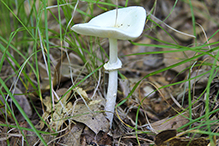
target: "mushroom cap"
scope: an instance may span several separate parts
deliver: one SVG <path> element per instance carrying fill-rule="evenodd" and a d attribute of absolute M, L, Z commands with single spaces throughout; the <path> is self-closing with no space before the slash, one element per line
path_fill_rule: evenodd
<path fill-rule="evenodd" d="M 97 16 L 92 19 L 87 23 L 74 25 L 71 29 L 76 32 L 80 34 L 105 38 L 112 38 L 124 40 L 132 40 L 140 36 L 143 30 L 145 23 L 146 16 L 146 12 L 144 8 L 139 6 L 129 6 L 131 7 L 119 8 L 118 10 L 117 21 L 116 18 L 116 9 L 106 12 Z"/>

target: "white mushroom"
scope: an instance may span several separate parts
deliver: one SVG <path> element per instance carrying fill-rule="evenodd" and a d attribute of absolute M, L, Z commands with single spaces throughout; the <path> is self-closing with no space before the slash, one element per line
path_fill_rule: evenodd
<path fill-rule="evenodd" d="M 105 38 L 109 38 L 109 61 L 104 66 L 105 69 L 109 71 L 108 89 L 107 93 L 105 111 L 106 109 L 106 115 L 110 122 L 110 127 L 112 126 L 112 122 L 113 118 L 115 105 L 116 101 L 118 81 L 118 69 L 121 68 L 122 64 L 120 60 L 118 58 L 118 52 L 117 39 L 126 40 L 132 40 L 140 36 L 143 30 L 145 23 L 146 16 L 146 12 L 144 8 L 142 7 L 136 6 L 132 6 L 130 7 L 122 8 L 118 9 L 118 13 L 116 12 L 117 10 L 112 10 L 99 15 L 90 20 L 88 23 L 74 25 L 71 29 L 76 32 L 80 34 Z"/>

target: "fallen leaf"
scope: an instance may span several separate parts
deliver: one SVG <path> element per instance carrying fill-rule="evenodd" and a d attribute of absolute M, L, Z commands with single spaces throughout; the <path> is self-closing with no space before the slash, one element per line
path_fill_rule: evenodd
<path fill-rule="evenodd" d="M 78 123 L 75 125 L 74 125 L 68 133 L 66 137 L 65 135 L 63 142 L 64 141 L 63 143 L 68 146 L 79 146 L 80 144 L 80 140 L 81 140 L 80 138 L 83 130 L 85 126 L 84 124 Z"/>
<path fill-rule="evenodd" d="M 190 58 L 194 56 L 196 52 L 192 51 L 185 51 L 183 52 L 178 52 L 166 53 L 162 54 L 164 55 L 164 59 L 163 61 L 165 65 L 166 66 L 170 66 L 174 64 L 178 63 L 186 59 Z M 181 64 L 173 68 L 170 68 L 173 70 L 177 72 L 180 72 L 187 68 L 187 67 L 191 65 L 191 63 L 190 62 L 186 62 L 186 63 Z M 165 51 L 170 51 L 174 49 L 165 48 Z"/>
<path fill-rule="evenodd" d="M 180 115 L 180 114 L 174 117 L 170 118 L 166 118 L 158 121 L 151 124 L 152 128 L 156 131 L 160 131 L 170 129 L 176 129 L 184 125 L 189 122 L 189 119 L 185 118 L 184 116 L 188 117 L 188 113 L 184 113 L 183 115 L 185 116 Z"/>
<path fill-rule="evenodd" d="M 27 98 L 22 92 L 19 88 L 16 87 L 12 93 L 14 93 L 13 95 L 15 99 L 16 99 L 18 103 L 29 118 L 32 116 L 32 109 L 30 105 L 28 100 L 27 99 Z M 5 103 L 3 97 L 0 95 L 0 100 L 4 105 Z M 10 102 L 13 100 L 9 98 L 8 102 L 9 101 Z M 4 108 L 1 108 L 1 110 L 5 112 Z M 23 120 L 21 118 L 21 117 L 17 119 Z M 2 113 L 3 112 L 0 112 L 0 116 Z"/>
<path fill-rule="evenodd" d="M 73 89 L 75 90 L 74 91 L 79 95 L 81 96 L 79 97 L 86 99 L 84 100 L 89 101 L 90 99 L 88 97 L 87 92 L 86 94 L 85 90 L 81 89 L 83 88 L 77 87 Z"/>
<path fill-rule="evenodd" d="M 156 146 L 207 146 L 209 144 L 209 140 L 205 140 L 207 139 L 200 137 L 202 138 L 188 138 L 175 136 L 177 135 L 177 131 L 175 129 L 171 129 L 169 130 L 165 130 L 159 133 L 155 136 L 155 142 Z"/>
<path fill-rule="evenodd" d="M 71 119 L 72 119 L 78 122 L 85 124 L 87 126 L 96 134 L 101 130 L 105 132 L 109 130 L 109 123 L 108 121 L 102 112 L 98 112 L 101 111 L 102 111 L 101 106 L 99 103 L 102 101 L 100 100 L 95 100 L 91 102 L 88 105 L 88 107 L 84 105 L 86 104 L 77 104 L 74 109 L 74 114 Z M 91 111 L 88 110 L 88 108 L 89 106 L 89 108 Z"/>
<path fill-rule="evenodd" d="M 175 129 L 171 129 L 169 130 L 165 130 L 157 134 L 155 138 L 155 143 L 156 145 L 160 145 L 166 141 L 167 140 L 171 138 L 176 136 L 177 132 Z"/>
<path fill-rule="evenodd" d="M 50 128 L 53 129 L 59 130 L 62 125 L 65 121 L 67 116 L 69 116 L 71 111 L 72 111 L 73 107 L 71 102 L 68 102 L 67 104 L 67 100 L 71 94 L 71 92 L 70 92 L 59 101 L 57 98 L 56 100 L 54 99 L 57 103 L 54 103 L 54 105 L 52 105 L 51 100 L 52 99 L 48 96 L 45 97 L 45 99 L 43 99 L 43 103 L 46 107 L 46 112 L 43 113 L 42 117 L 44 121 L 40 121 L 37 125 L 36 127 L 41 129 L 42 128 L 43 128 L 45 124 L 44 122 L 45 121 L 49 121 Z M 59 94 L 61 94 L 60 92 Z"/>

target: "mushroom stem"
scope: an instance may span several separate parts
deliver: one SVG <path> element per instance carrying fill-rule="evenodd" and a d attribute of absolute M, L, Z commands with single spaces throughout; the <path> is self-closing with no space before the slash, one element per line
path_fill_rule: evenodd
<path fill-rule="evenodd" d="M 117 90 L 118 82 L 118 73 L 117 69 L 121 67 L 121 62 L 118 58 L 118 52 L 117 39 L 115 39 L 109 38 L 109 61 L 106 65 L 105 63 L 105 69 L 109 70 L 108 91 L 107 89 L 107 93 L 106 102 L 105 108 L 107 117 L 109 119 L 110 123 L 110 127 L 111 129 L 113 118 L 115 105 L 116 103 Z"/>
<path fill-rule="evenodd" d="M 106 113 L 106 117 L 109 119 L 110 123 L 110 128 L 112 127 L 112 123 L 114 114 L 114 110 L 116 102 L 117 92 L 117 88 L 118 84 L 117 81 L 118 77 L 118 73 L 117 70 L 111 70 L 110 72 L 109 70 L 109 74 L 108 87 L 106 101 L 105 109 Z"/>
<path fill-rule="evenodd" d="M 109 38 L 109 63 L 112 64 L 117 62 L 118 56 L 118 52 L 117 39 L 115 39 Z"/>

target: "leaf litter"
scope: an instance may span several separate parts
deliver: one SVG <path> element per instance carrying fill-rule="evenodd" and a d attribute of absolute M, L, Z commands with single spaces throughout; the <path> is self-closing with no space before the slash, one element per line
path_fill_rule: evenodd
<path fill-rule="evenodd" d="M 154 144 L 159 146 L 176 145 L 209 145 L 209 141 L 206 135 L 197 133 L 200 131 L 187 131 L 188 127 L 199 126 L 200 123 L 196 122 L 181 129 L 178 129 L 191 121 L 205 114 L 205 106 L 206 94 L 201 95 L 208 81 L 209 73 L 199 77 L 199 75 L 207 72 L 211 69 L 201 64 L 206 63 L 212 64 L 215 59 L 210 56 L 206 56 L 192 61 L 202 62 L 198 67 L 194 67 L 192 71 L 188 73 L 187 68 L 191 66 L 193 62 L 188 62 L 175 67 L 147 78 L 141 81 L 136 90 L 132 91 L 133 88 L 144 76 L 160 69 L 197 55 L 195 51 L 189 51 L 158 54 L 134 55 L 122 57 L 122 62 L 125 62 L 124 67 L 120 71 L 127 79 L 120 79 L 118 93 L 118 104 L 133 92 L 126 102 L 117 107 L 112 131 L 109 128 L 109 123 L 104 114 L 105 77 L 103 69 L 99 79 L 101 85 L 97 86 L 97 77 L 93 76 L 89 77 L 77 87 L 72 89 L 72 79 L 76 83 L 83 79 L 89 72 L 80 58 L 75 52 L 71 51 L 64 55 L 53 49 L 51 53 L 53 67 L 51 71 L 53 80 L 53 93 L 50 95 L 49 86 L 49 82 L 44 62 L 41 55 L 39 55 L 39 66 L 41 81 L 40 87 L 43 93 L 42 105 L 33 102 L 33 105 L 42 110 L 41 115 L 35 122 L 35 127 L 39 130 L 51 133 L 52 134 L 42 134 L 48 145 L 114 145 L 139 145 L 139 143 L 143 146 Z M 208 19 L 210 14 L 215 21 L 219 22 L 216 16 L 218 11 L 216 6 L 213 10 L 214 1 L 206 0 L 205 3 L 200 1 L 191 1 L 194 8 L 194 14 L 198 22 L 210 37 L 219 27 L 212 21 Z M 190 8 L 187 3 L 179 2 L 176 6 L 174 12 L 165 22 L 176 29 L 188 33 L 192 32 L 192 28 Z M 133 45 L 127 41 L 119 44 L 119 55 L 122 56 L 129 54 L 172 50 L 169 48 L 161 48 Z M 218 109 L 218 75 L 212 80 L 209 98 L 209 107 L 213 110 Z M 168 15 L 173 4 L 171 1 L 158 1 L 157 6 L 161 12 L 156 11 L 158 18 L 163 18 Z M 27 97 L 23 95 L 22 89 L 16 88 L 16 92 L 20 95 L 16 98 L 29 117 L 33 116 Z M 145 35 L 157 37 L 161 40 L 170 43 L 175 43 L 168 35 L 161 30 L 155 28 L 154 30 L 145 32 Z M 185 46 L 195 43 L 192 39 L 168 30 L 174 37 L 177 43 Z M 218 134 L 218 112 L 214 112 L 208 116 L 212 121 L 212 131 Z M 188 98 L 188 86 L 191 86 L 193 96 L 191 113 L 187 112 Z M 199 25 L 195 26 L 199 44 L 206 41 L 202 30 Z M 36 144 L 43 145 L 37 138 L 34 133 L 29 132 L 30 136 L 27 137 L 27 141 L 32 145 Z M 159 43 L 150 38 L 142 36 L 134 42 L 139 43 L 148 44 Z M 150 0 L 138 2 L 146 7 L 147 11 L 151 9 L 153 2 Z M 168 86 L 170 84 L 179 81 L 186 80 L 188 77 L 195 78 L 190 81 L 190 85 L 186 82 L 176 85 Z M 78 14 L 75 18 L 75 22 L 82 22 L 82 17 Z M 21 139 L 11 137 L 10 145 Z M 216 34 L 210 41 L 215 42 L 219 40 Z M 94 13 L 98 14 L 103 11 L 99 9 L 95 9 Z M 87 38 L 83 37 L 85 41 L 85 46 L 89 46 Z M 10 74 L 6 67 L 2 66 L 6 74 Z M 85 10 L 86 6 L 79 4 L 79 8 Z M 100 50 L 96 49 L 97 56 L 101 56 Z M 107 48 L 104 40 L 102 38 L 103 48 Z M 7 133 L 6 129 L 2 128 L 1 133 Z M 67 54 L 70 58 L 70 63 L 66 58 Z M 5 144 L 5 139 L 1 139 L 1 143 Z M 136 5 L 135 2 L 130 2 L 130 5 Z M 181 136 L 177 131 L 184 132 Z M 215 137 L 215 142 L 218 142 L 218 137 Z M 123 5 L 123 1 L 119 1 L 120 5 Z M 5 123 L 4 119 L 1 119 L 1 123 Z M 147 26 L 153 26 L 148 22 Z M 58 28 L 54 24 L 53 29 Z M 56 40 L 51 40 L 52 42 L 56 43 Z M 89 59 L 89 54 L 85 56 Z M 35 81 L 34 76 L 31 80 Z M 28 127 L 26 124 L 22 127 Z M 97 64 L 102 65 L 99 61 Z M 200 127 L 205 130 L 204 126 Z M 15 129 L 13 132 L 18 133 Z M 160 88 L 166 86 L 166 88 Z"/>

